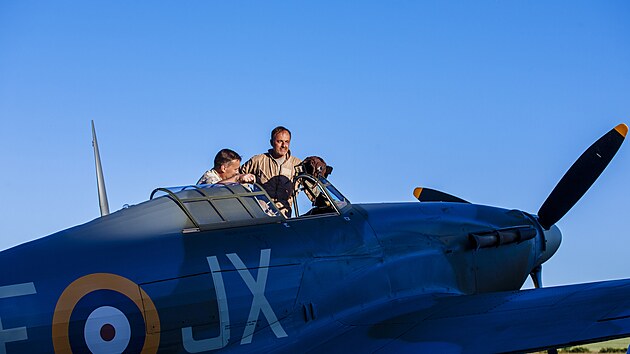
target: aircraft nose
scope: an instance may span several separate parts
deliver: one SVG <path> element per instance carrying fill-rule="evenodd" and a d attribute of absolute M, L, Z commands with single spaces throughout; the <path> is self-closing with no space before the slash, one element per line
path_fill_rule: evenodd
<path fill-rule="evenodd" d="M 554 255 L 558 249 L 561 243 L 562 235 L 560 229 L 556 225 L 552 225 L 549 230 L 544 230 L 544 236 L 546 244 L 545 250 L 541 253 L 541 257 L 539 263 L 540 264 L 544 263 Z"/>

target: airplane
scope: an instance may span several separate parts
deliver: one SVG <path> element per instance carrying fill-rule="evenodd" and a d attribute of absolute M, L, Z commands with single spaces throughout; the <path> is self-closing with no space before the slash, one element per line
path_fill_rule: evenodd
<path fill-rule="evenodd" d="M 301 174 L 294 179 L 305 208 L 295 204 L 296 215 L 288 218 L 279 213 L 263 186 L 234 184 L 156 188 L 146 201 L 109 214 L 94 129 L 94 145 L 102 216 L 86 223 L 0 252 L 0 353 L 203 353 L 210 352 L 251 353 L 349 353 L 496 353 L 547 350 L 630 335 L 630 279 L 551 287 L 542 287 L 542 266 L 558 249 L 562 237 L 556 223 L 580 199 L 617 153 L 629 129 L 622 123 L 599 138 L 571 166 L 536 214 L 469 203 L 461 198 L 429 188 L 418 188 L 413 192 L 418 201 L 403 203 L 353 204 L 324 177 Z M 536 288 L 519 290 L 530 275 Z"/>

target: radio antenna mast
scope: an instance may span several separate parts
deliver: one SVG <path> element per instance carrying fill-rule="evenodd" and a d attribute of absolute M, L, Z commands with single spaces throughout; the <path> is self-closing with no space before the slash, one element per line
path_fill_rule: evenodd
<path fill-rule="evenodd" d="M 91 123 L 92 131 L 92 145 L 93 145 L 96 170 L 97 183 L 99 202 L 101 216 L 109 215 L 109 207 L 106 192 L 103 173 L 100 157 L 96 134 L 95 129 L 94 121 L 92 119 Z"/>

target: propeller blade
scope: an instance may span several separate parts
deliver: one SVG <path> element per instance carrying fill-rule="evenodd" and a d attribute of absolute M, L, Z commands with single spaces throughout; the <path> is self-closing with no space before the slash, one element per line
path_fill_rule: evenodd
<path fill-rule="evenodd" d="M 413 193 L 416 198 L 421 202 L 448 202 L 465 203 L 469 203 L 469 202 L 452 195 L 433 189 L 419 187 L 414 189 Z"/>
<path fill-rule="evenodd" d="M 628 127 L 624 124 L 620 124 L 604 135 L 587 149 L 568 170 L 545 201 L 538 212 L 539 222 L 543 228 L 548 229 L 565 215 L 577 202 L 581 198 L 600 175 L 612 159 L 622 144 L 628 131 Z"/>

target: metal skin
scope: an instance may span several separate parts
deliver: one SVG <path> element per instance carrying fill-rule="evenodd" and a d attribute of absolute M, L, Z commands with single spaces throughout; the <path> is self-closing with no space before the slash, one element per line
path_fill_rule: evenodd
<path fill-rule="evenodd" d="M 0 286 L 1 353 L 86 351 L 99 343 L 109 352 L 102 327 L 95 332 L 87 332 L 88 316 L 97 309 L 118 309 L 129 322 L 131 331 L 127 352 L 199 352 L 220 349 L 230 352 L 302 352 L 326 347 L 327 341 L 339 334 L 343 321 L 388 301 L 399 299 L 423 301 L 428 294 L 463 295 L 519 289 L 532 269 L 550 257 L 559 246 L 560 234 L 555 228 L 545 235 L 533 217 L 523 212 L 470 204 L 448 203 L 412 203 L 349 205 L 341 213 L 291 219 L 281 222 L 183 234 L 184 219 L 167 198 L 158 198 L 0 253 L 0 266 L 3 270 Z M 537 235 L 529 240 L 475 250 L 469 234 L 525 225 L 534 227 Z M 359 348 L 363 352 L 377 350 L 383 342 L 366 338 L 359 347 L 349 344 L 335 349 Z M 35 293 L 13 296 L 7 290 L 15 289 L 16 284 L 33 284 Z M 138 284 L 135 289 L 123 285 Z M 275 315 L 279 323 L 270 323 Z"/>

